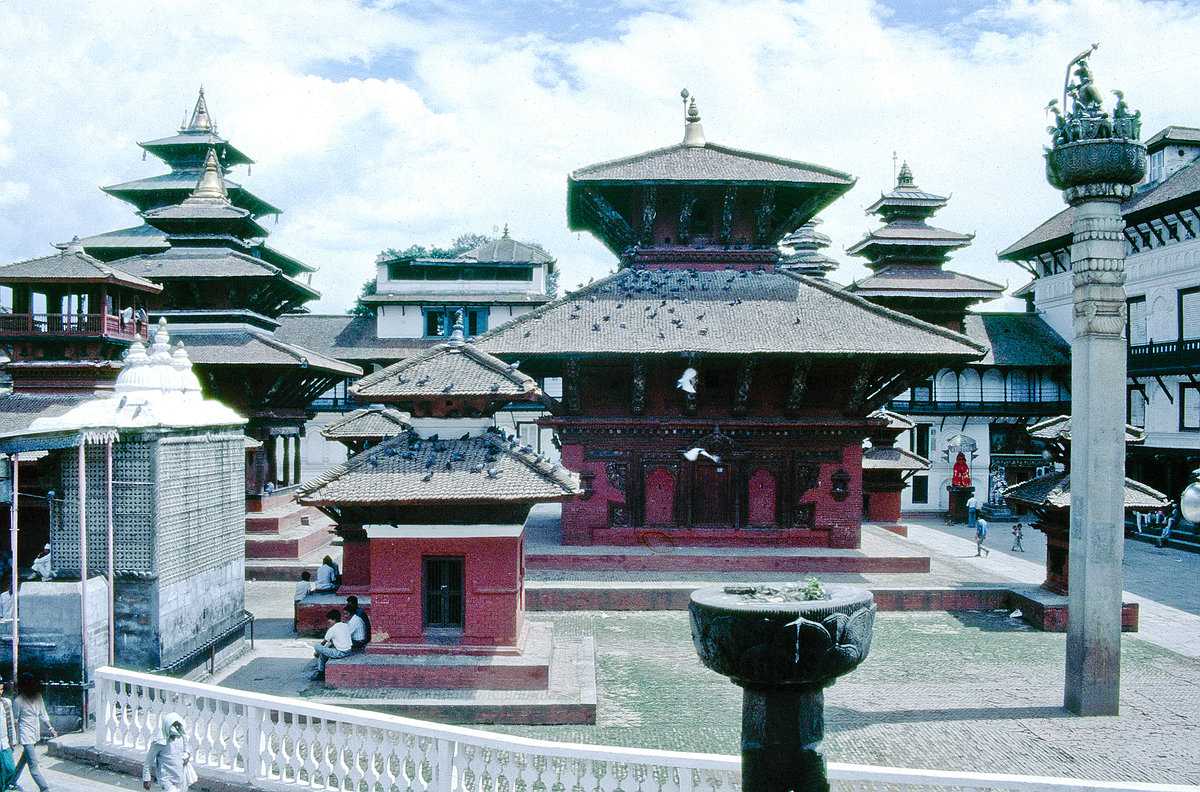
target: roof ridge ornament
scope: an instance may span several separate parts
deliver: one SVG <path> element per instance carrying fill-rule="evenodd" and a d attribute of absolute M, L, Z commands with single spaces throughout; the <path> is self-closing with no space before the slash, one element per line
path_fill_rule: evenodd
<path fill-rule="evenodd" d="M 64 252 L 65 255 L 78 254 L 83 254 L 85 251 L 80 239 L 76 234 L 67 246 Z"/>
<path fill-rule="evenodd" d="M 199 88 L 199 95 L 190 120 L 180 130 L 184 132 L 206 131 L 215 132 L 215 126 L 212 121 L 207 108 L 203 86 Z"/>
<path fill-rule="evenodd" d="M 459 309 L 456 313 L 452 333 L 447 342 L 448 346 L 457 350 L 464 346 L 465 342 L 463 327 L 463 310 Z"/>
<path fill-rule="evenodd" d="M 706 145 L 706 141 L 700 121 L 700 115 L 696 105 L 695 99 L 685 87 L 680 93 L 684 105 L 685 125 L 685 131 L 683 145 L 691 147 L 702 147 Z"/>

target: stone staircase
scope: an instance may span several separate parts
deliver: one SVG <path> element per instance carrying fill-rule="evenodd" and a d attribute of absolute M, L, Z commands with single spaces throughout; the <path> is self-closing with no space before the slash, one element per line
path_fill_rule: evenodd
<path fill-rule="evenodd" d="M 329 555 L 340 561 L 340 547 L 334 547 L 333 522 L 318 510 L 295 502 L 289 489 L 258 498 L 247 498 L 246 525 L 246 578 L 250 580 L 298 580 L 301 571 L 307 569 L 314 574 L 324 556 Z"/>

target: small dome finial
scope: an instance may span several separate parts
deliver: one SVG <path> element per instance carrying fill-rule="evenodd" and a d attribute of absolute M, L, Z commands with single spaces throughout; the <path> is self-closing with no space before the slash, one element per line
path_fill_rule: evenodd
<path fill-rule="evenodd" d="M 703 147 L 706 143 L 700 120 L 700 115 L 694 98 L 685 87 L 680 94 L 684 104 L 685 114 L 685 133 L 683 142 L 684 146 Z"/>
<path fill-rule="evenodd" d="M 509 239 L 509 227 L 506 221 L 503 229 L 502 238 Z"/>

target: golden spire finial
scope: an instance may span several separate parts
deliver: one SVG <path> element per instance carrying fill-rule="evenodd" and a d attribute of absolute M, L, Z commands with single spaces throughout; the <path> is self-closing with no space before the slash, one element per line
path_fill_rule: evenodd
<path fill-rule="evenodd" d="M 685 87 L 680 94 L 684 104 L 685 114 L 685 133 L 683 142 L 684 146 L 703 147 L 706 143 L 700 120 L 700 116 L 694 98 Z"/>
<path fill-rule="evenodd" d="M 198 181 L 197 187 L 193 192 L 191 198 L 206 199 L 228 200 L 228 195 L 220 165 L 217 156 L 215 146 L 210 145 L 202 173 Z"/>
<path fill-rule="evenodd" d="M 181 131 L 214 131 L 215 127 L 208 112 L 204 92 L 203 86 L 201 86 L 196 104 L 189 122 L 185 124 Z"/>

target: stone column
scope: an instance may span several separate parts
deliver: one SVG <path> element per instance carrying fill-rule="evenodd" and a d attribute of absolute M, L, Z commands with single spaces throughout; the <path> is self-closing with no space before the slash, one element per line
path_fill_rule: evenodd
<path fill-rule="evenodd" d="M 1079 715 L 1116 715 L 1119 709 L 1124 493 L 1126 343 L 1123 336 L 1125 303 L 1125 245 L 1120 197 L 1123 185 L 1087 185 L 1094 190 L 1067 190 L 1066 198 L 1076 208 L 1071 251 L 1074 288 L 1074 338 L 1072 342 L 1072 414 L 1070 539 L 1068 565 L 1070 576 L 1066 663 L 1065 707 Z"/>
<path fill-rule="evenodd" d="M 1048 180 L 1075 210 L 1071 251 L 1074 292 L 1074 336 L 1072 347 L 1071 497 L 1068 552 L 1069 596 L 1066 660 L 1065 707 L 1079 715 L 1116 715 L 1119 711 L 1123 542 L 1126 380 L 1124 222 L 1120 206 L 1145 173 L 1146 149 L 1139 141 L 1141 115 L 1130 110 L 1120 90 L 1111 116 L 1106 112 L 1086 61 L 1094 46 L 1068 63 L 1061 109 L 1051 102 L 1057 126 L 1051 128 L 1054 143 L 1046 150 Z"/>

